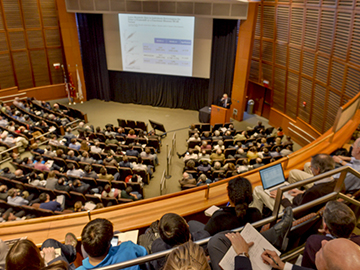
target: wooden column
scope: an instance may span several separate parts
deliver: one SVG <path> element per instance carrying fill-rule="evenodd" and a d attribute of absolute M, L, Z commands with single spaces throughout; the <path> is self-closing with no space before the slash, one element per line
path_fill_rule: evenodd
<path fill-rule="evenodd" d="M 76 72 L 76 64 L 79 71 L 80 79 L 82 83 L 82 90 L 84 98 L 84 101 L 86 101 L 86 90 L 83 71 L 80 46 L 75 15 L 75 13 L 67 13 L 66 7 L 65 0 L 56 0 L 58 12 L 60 28 L 65 56 L 68 67 L 68 71 L 72 73 L 72 78 L 75 85 L 78 90 L 78 86 Z"/>
<path fill-rule="evenodd" d="M 255 33 L 256 22 L 257 18 L 258 4 L 257 2 L 249 2 L 248 13 L 247 20 L 241 22 L 239 31 L 235 65 L 233 83 L 232 94 L 231 98 L 232 98 L 231 112 L 232 116 L 235 120 L 242 121 L 243 119 L 243 113 L 246 107 L 246 97 L 248 80 L 250 72 L 252 52 L 253 45 Z M 238 111 L 237 115 L 233 115 L 233 109 L 237 109 Z"/>

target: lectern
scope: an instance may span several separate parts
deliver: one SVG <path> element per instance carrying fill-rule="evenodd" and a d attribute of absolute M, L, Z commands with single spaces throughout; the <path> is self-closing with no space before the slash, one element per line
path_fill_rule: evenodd
<path fill-rule="evenodd" d="M 226 108 L 214 105 L 211 105 L 211 117 L 210 122 L 211 126 L 214 126 L 214 124 L 222 123 L 223 124 L 229 122 L 230 122 L 230 109 L 226 109 Z"/>

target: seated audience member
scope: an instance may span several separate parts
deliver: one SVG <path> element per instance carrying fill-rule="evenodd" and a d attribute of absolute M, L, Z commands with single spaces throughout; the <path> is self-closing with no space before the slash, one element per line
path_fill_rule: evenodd
<path fill-rule="evenodd" d="M 69 176 L 75 178 L 81 178 L 84 174 L 83 170 L 79 169 L 76 169 L 73 163 L 68 163 L 70 164 L 67 164 L 68 171 L 66 172 L 67 176 Z"/>
<path fill-rule="evenodd" d="M 102 193 L 101 192 L 101 197 L 102 197 L 119 198 L 120 196 L 121 190 L 120 190 L 116 188 L 110 188 L 112 187 L 108 184 L 106 184 Z"/>
<path fill-rule="evenodd" d="M 221 140 L 224 138 L 219 134 L 221 134 L 219 130 L 216 130 L 214 133 L 214 137 L 213 135 L 212 140 Z"/>
<path fill-rule="evenodd" d="M 282 143 L 284 146 L 289 145 L 293 145 L 293 140 L 292 142 L 291 136 L 286 136 L 286 137 L 283 143 L 282 141 Z"/>
<path fill-rule="evenodd" d="M 196 170 L 195 165 L 196 164 L 194 160 L 191 159 L 189 160 L 185 163 L 184 171 L 189 170 Z"/>
<path fill-rule="evenodd" d="M 232 140 L 233 138 L 233 136 L 231 136 L 231 132 L 232 131 L 229 130 L 225 131 L 225 132 L 223 136 L 223 140 Z"/>
<path fill-rule="evenodd" d="M 234 156 L 235 159 L 243 158 L 247 158 L 247 154 L 244 150 L 243 148 L 238 148 L 236 154 Z"/>
<path fill-rule="evenodd" d="M 101 154 L 104 154 L 109 155 L 107 154 L 115 155 L 115 152 L 111 149 L 112 148 L 108 145 L 107 144 L 101 152 Z"/>
<path fill-rule="evenodd" d="M 205 173 L 209 171 L 211 171 L 211 165 L 207 162 L 209 161 L 204 160 L 197 168 L 197 171 L 200 173 Z"/>
<path fill-rule="evenodd" d="M 50 199 L 50 195 L 46 193 L 42 193 L 39 195 L 40 203 L 40 208 L 43 209 L 54 211 L 62 211 L 64 210 L 65 202 L 65 197 L 62 195 L 64 197 L 63 200 L 63 205 L 62 205 L 58 202 L 54 200 L 51 201 Z"/>
<path fill-rule="evenodd" d="M 201 141 L 201 138 L 200 138 L 198 133 L 194 133 L 187 141 L 187 144 L 190 144 L 188 143 L 192 141 L 199 142 Z"/>
<path fill-rule="evenodd" d="M 144 151 L 140 153 L 140 157 L 143 158 L 148 158 L 153 161 L 153 162 L 155 166 L 159 165 L 159 163 L 158 158 L 156 154 L 151 154 L 151 152 L 150 148 L 146 147 Z"/>
<path fill-rule="evenodd" d="M 80 193 L 85 194 L 83 195 L 87 194 L 90 189 L 90 185 L 83 182 L 78 179 L 76 179 L 76 180 L 72 182 L 72 186 L 74 191 Z"/>
<path fill-rule="evenodd" d="M 284 197 L 281 201 L 281 205 L 284 207 L 290 206 L 293 207 L 301 205 L 311 201 L 327 194 L 333 191 L 336 184 L 333 177 L 329 177 L 315 182 L 313 186 L 307 190 L 293 189 L 288 192 L 294 197 L 292 201 Z M 335 163 L 332 157 L 326 154 L 318 154 L 313 156 L 311 160 L 311 169 L 314 176 L 322 174 L 335 168 Z M 265 204 L 270 210 L 273 210 L 276 194 L 276 190 L 271 192 L 271 197 L 264 191 L 262 186 L 258 186 L 254 188 L 253 196 L 254 200 L 251 206 L 258 208 L 261 213 Z M 301 216 L 300 213 L 296 215 Z"/>
<path fill-rule="evenodd" d="M 208 154 L 206 150 L 201 150 L 201 151 L 198 156 L 198 158 L 199 162 L 206 161 L 209 163 L 211 163 L 210 154 Z"/>
<path fill-rule="evenodd" d="M 54 190 L 58 179 L 56 177 L 56 173 L 54 171 L 50 171 L 48 174 L 46 181 L 46 183 L 45 188 L 49 189 Z"/>
<path fill-rule="evenodd" d="M 5 167 L 2 171 L 1 176 L 3 177 L 11 180 L 15 178 L 15 174 L 10 171 L 9 167 Z"/>
<path fill-rule="evenodd" d="M 17 270 L 29 269 L 33 270 L 48 269 L 67 269 L 72 270 L 76 267 L 72 263 L 76 258 L 76 249 L 77 241 L 75 237 L 72 233 L 68 233 L 65 238 L 65 245 L 53 239 L 48 239 L 43 243 L 40 252 L 34 243 L 27 239 L 20 240 L 11 247 L 6 257 L 6 269 Z M 58 247 L 61 249 L 60 256 L 57 257 L 55 251 Z"/>
<path fill-rule="evenodd" d="M 15 178 L 14 176 L 13 180 L 19 181 L 23 183 L 28 183 L 28 177 L 24 175 L 22 170 L 21 169 L 17 169 L 14 174 L 15 174 Z"/>
<path fill-rule="evenodd" d="M 44 158 L 41 156 L 37 156 L 35 157 L 34 158 L 34 168 L 38 170 L 45 171 L 50 171 L 50 168 L 46 165 L 45 164 Z"/>
<path fill-rule="evenodd" d="M 80 159 L 81 162 L 89 163 L 90 164 L 97 163 L 97 162 L 94 158 L 90 157 L 88 152 L 86 151 L 85 150 L 82 154 L 82 157 Z"/>
<path fill-rule="evenodd" d="M 265 165 L 266 164 L 262 163 L 262 159 L 258 157 L 257 159 L 256 157 L 256 162 L 253 166 L 254 169 L 258 168 Z"/>
<path fill-rule="evenodd" d="M 8 135 L 8 131 L 4 131 L 1 136 L 1 138 L 0 140 L 11 147 L 18 146 L 20 151 L 20 152 L 24 152 L 27 147 L 29 143 L 24 137 L 20 136 L 13 138 L 13 137 Z"/>
<path fill-rule="evenodd" d="M 109 221 L 105 219 L 96 219 L 89 222 L 84 228 L 81 235 L 83 247 L 88 256 L 87 258 L 82 261 L 82 266 L 78 267 L 77 270 L 84 270 L 98 268 L 107 266 L 136 258 L 147 255 L 147 251 L 144 247 L 137 245 L 130 241 L 122 242 L 116 246 L 111 246 L 111 241 L 113 237 L 113 224 Z M 125 269 L 129 270 L 140 270 L 140 266 L 136 265 Z"/>
<path fill-rule="evenodd" d="M 225 148 L 223 140 L 219 140 L 215 146 L 214 145 L 213 150 L 221 149 L 223 151 Z"/>
<path fill-rule="evenodd" d="M 347 239 L 341 238 L 330 241 L 323 240 L 321 248 L 316 254 L 315 265 L 318 270 L 337 270 L 335 269 L 347 270 L 360 269 L 360 248 L 353 242 Z M 226 235 L 231 242 L 229 246 L 233 246 L 237 255 L 235 258 L 235 270 L 252 270 L 251 262 L 247 256 L 243 256 L 242 254 L 248 254 L 252 244 L 245 241 L 239 233 Z M 265 250 L 262 254 L 258 254 L 266 265 L 270 265 L 273 269 L 312 270 L 309 268 L 293 265 L 289 263 L 284 263 L 280 258 L 275 251 Z M 217 254 L 220 256 L 223 254 Z"/>
<path fill-rule="evenodd" d="M 293 218 L 293 214 L 292 209 L 289 207 L 285 209 L 284 214 L 280 222 L 276 224 L 269 229 L 261 233 L 263 237 L 267 240 L 279 250 L 285 250 L 288 242 L 287 235 L 290 230 L 292 226 Z M 238 233 L 235 234 L 228 230 L 226 231 L 220 232 L 213 236 L 208 243 L 208 250 L 212 265 L 212 270 L 221 270 L 219 263 L 230 247 L 235 244 L 230 238 L 236 237 L 236 240 L 240 234 Z M 252 269 L 247 267 L 247 265 L 244 265 L 245 268 L 241 268 L 235 267 L 235 269 Z M 248 249 L 247 249 L 243 255 L 246 256 L 248 253 Z M 237 251 L 236 247 L 234 246 L 235 251 Z"/>
<path fill-rule="evenodd" d="M 83 205 L 81 201 L 77 201 L 76 203 L 75 201 L 74 208 L 74 212 L 79 212 L 86 211 L 86 210 Z"/>
<path fill-rule="evenodd" d="M 92 170 L 92 166 L 90 165 L 86 165 L 84 168 L 84 173 L 82 177 L 87 177 L 97 179 L 98 177 L 98 176 L 95 171 Z"/>
<path fill-rule="evenodd" d="M 8 193 L 8 187 L 5 185 L 1 185 L 0 188 L 0 200 L 2 200 L 7 201 Z"/>
<path fill-rule="evenodd" d="M 107 169 L 104 167 L 103 166 L 100 170 L 100 174 L 98 174 L 98 178 L 100 179 L 104 179 L 110 181 L 114 180 L 114 176 L 110 174 L 107 174 Z"/>
<path fill-rule="evenodd" d="M 280 151 L 281 156 L 287 156 L 292 153 L 293 153 L 292 148 L 292 146 L 290 145 L 288 145 Z"/>
<path fill-rule="evenodd" d="M 352 157 L 351 157 L 349 162 L 346 162 L 342 156 L 333 156 L 334 161 L 339 164 L 343 166 L 348 166 L 359 172 L 360 172 L 360 138 L 359 138 L 354 142 L 353 147 L 351 153 Z M 347 173 L 347 174 L 344 181 L 346 191 L 351 193 L 360 189 L 360 179 L 354 175 L 350 173 Z M 338 178 L 340 177 L 340 173 L 336 175 L 335 174 L 334 178 Z"/>
<path fill-rule="evenodd" d="M 73 150 L 69 150 L 67 154 L 67 159 L 72 160 L 77 162 L 81 161 L 81 159 L 75 156 L 75 152 Z"/>
<path fill-rule="evenodd" d="M 49 144 L 58 147 L 56 146 L 60 146 L 62 145 L 60 141 L 57 140 L 57 136 L 54 134 L 53 133 L 50 137 Z"/>
<path fill-rule="evenodd" d="M 263 148 L 263 152 L 261 152 L 263 158 L 271 158 L 271 154 L 269 153 L 269 149 L 265 147 Z"/>
<path fill-rule="evenodd" d="M 131 168 L 133 167 L 131 162 L 129 162 L 129 160 L 127 156 L 124 156 L 122 160 L 122 161 L 119 162 L 119 166 L 122 167 L 126 167 Z"/>
<path fill-rule="evenodd" d="M 199 186 L 207 185 L 208 184 L 212 183 L 212 180 L 208 179 L 206 175 L 205 174 L 201 174 L 198 179 L 198 181 L 196 185 Z"/>
<path fill-rule="evenodd" d="M 96 153 L 101 153 L 102 149 L 100 146 L 100 142 L 95 142 L 95 144 L 90 147 L 90 151 Z"/>
<path fill-rule="evenodd" d="M 70 148 L 68 149 L 71 149 L 80 150 L 81 144 L 77 142 L 77 139 L 76 138 L 72 138 L 68 147 Z"/>
<path fill-rule="evenodd" d="M 207 223 L 204 229 L 212 235 L 222 231 L 229 230 L 243 226 L 247 223 L 252 223 L 259 220 L 263 217 L 260 212 L 257 208 L 249 207 L 249 206 L 253 199 L 252 192 L 252 187 L 250 182 L 246 178 L 238 177 L 237 178 L 230 180 L 227 188 L 230 205 L 229 207 L 225 207 L 220 209 L 215 212 Z"/>
<path fill-rule="evenodd" d="M 113 166 L 117 167 L 118 166 L 118 162 L 114 159 L 112 154 L 110 153 L 108 153 L 106 158 L 103 161 L 103 165 L 106 166 Z"/>
<path fill-rule="evenodd" d="M 223 154 L 221 149 L 217 149 L 216 152 L 211 154 L 210 157 L 211 161 L 213 162 L 215 160 L 219 160 L 224 161 L 225 159 L 225 155 Z"/>
<path fill-rule="evenodd" d="M 136 150 L 134 150 L 134 144 L 132 143 L 129 144 L 129 148 L 130 149 L 126 150 L 126 155 L 128 156 L 132 156 L 139 157 L 139 152 Z"/>
<path fill-rule="evenodd" d="M 82 151 L 84 151 L 89 152 L 91 148 L 89 146 L 88 142 L 85 140 L 83 140 L 80 145 L 80 146 L 79 150 Z M 101 147 L 100 150 L 101 152 Z M 95 152 L 94 150 L 93 152 Z"/>
<path fill-rule="evenodd" d="M 65 177 L 61 177 L 60 180 L 59 178 L 55 186 L 56 191 L 57 190 L 64 191 L 68 192 L 73 191 L 72 185 L 70 183 L 69 186 L 66 182 L 66 178 Z"/>
<path fill-rule="evenodd" d="M 248 161 L 250 161 L 252 159 L 257 159 L 255 158 L 259 157 L 259 155 L 255 146 L 253 146 L 248 150 L 247 155 Z"/>
<path fill-rule="evenodd" d="M 131 186 L 128 186 L 126 189 L 121 191 L 120 196 L 121 198 L 126 199 L 130 199 L 134 201 L 142 199 L 142 195 L 135 191 L 134 192 Z"/>
<path fill-rule="evenodd" d="M 20 164 L 22 163 L 22 159 L 21 159 L 19 154 L 14 152 L 12 154 L 11 152 L 11 157 L 13 162 Z"/>
<path fill-rule="evenodd" d="M 280 151 L 281 153 L 281 148 L 280 147 L 276 147 L 275 151 L 271 151 L 270 154 L 272 158 L 280 157 L 281 156 Z"/>
<path fill-rule="evenodd" d="M 39 148 L 38 144 L 37 143 L 33 143 L 30 147 L 30 149 L 34 152 L 41 154 L 41 155 L 45 153 L 45 150 Z"/>
<path fill-rule="evenodd" d="M 17 212 L 13 210 L 14 209 L 10 207 L 3 213 L 0 219 L 0 221 L 2 217 L 2 222 L 15 221 L 22 220 L 26 218 L 30 218 L 30 216 L 25 216 L 26 214 L 24 210 L 17 211 Z M 1 266 L 0 268 L 1 270 Z"/>
<path fill-rule="evenodd" d="M 189 160 L 192 160 L 197 161 L 199 157 L 198 158 L 198 154 L 197 154 L 192 150 L 194 149 L 189 149 L 189 151 L 185 153 L 184 157 L 183 158 L 184 163 L 185 163 Z"/>
<path fill-rule="evenodd" d="M 23 205 L 27 205 L 29 204 L 29 200 L 27 200 L 21 197 L 19 191 L 13 188 L 11 188 L 8 192 L 7 203 L 12 205 L 19 206 Z"/>
<path fill-rule="evenodd" d="M 56 157 L 63 159 L 65 159 L 68 157 L 63 153 L 65 152 L 61 149 L 58 149 L 54 152 L 56 153 Z"/>
<path fill-rule="evenodd" d="M 193 178 L 192 174 L 189 174 L 185 172 L 183 174 L 183 178 L 179 180 L 180 186 L 183 187 L 185 185 L 196 185 L 196 179 Z"/>
<path fill-rule="evenodd" d="M 128 134 L 127 137 L 132 138 L 136 138 L 137 137 L 135 133 L 135 130 L 134 129 L 130 129 Z"/>
<path fill-rule="evenodd" d="M 322 216 L 323 220 L 322 219 L 323 228 L 319 231 L 323 233 L 323 235 L 312 235 L 307 239 L 302 261 L 301 265 L 305 267 L 316 269 L 315 258 L 315 254 L 320 250 L 323 240 L 330 241 L 334 239 L 340 238 L 344 238 L 349 239 L 355 243 L 360 247 L 360 236 L 358 235 L 352 234 L 357 222 L 356 217 L 354 213 L 346 204 L 336 201 L 329 201 L 326 205 L 325 209 Z"/>
<path fill-rule="evenodd" d="M 233 137 L 234 144 L 236 144 L 236 141 L 243 141 L 247 139 L 248 139 L 247 132 L 245 131 L 242 132 L 237 134 Z"/>
<path fill-rule="evenodd" d="M 209 233 L 202 228 L 204 225 L 196 221 L 190 221 L 187 223 L 184 218 L 174 213 L 167 213 L 161 217 L 158 227 L 160 237 L 153 241 L 151 245 L 151 249 L 152 253 L 154 253 L 170 249 L 179 245 L 186 243 L 191 240 L 191 241 L 195 241 L 203 239 L 209 237 Z M 155 269 L 161 269 L 165 263 L 165 258 L 161 258 L 150 262 Z"/>
<path fill-rule="evenodd" d="M 186 269 L 207 270 L 212 270 L 208 262 L 207 258 L 203 249 L 198 245 L 189 240 L 188 242 L 179 246 L 168 255 L 166 263 L 163 269 L 170 270 Z"/>
<path fill-rule="evenodd" d="M 211 144 L 207 144 L 209 143 L 205 140 L 201 142 L 203 143 L 202 144 L 200 148 L 199 147 L 198 145 L 196 148 L 199 148 L 200 151 L 207 150 L 211 150 L 212 148 Z"/>

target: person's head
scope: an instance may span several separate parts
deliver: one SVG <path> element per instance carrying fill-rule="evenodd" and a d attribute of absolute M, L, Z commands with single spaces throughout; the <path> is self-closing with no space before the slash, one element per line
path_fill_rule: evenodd
<path fill-rule="evenodd" d="M 214 134 L 216 137 L 220 136 L 220 131 L 218 130 L 217 129 L 214 133 Z"/>
<path fill-rule="evenodd" d="M 13 198 L 18 195 L 18 191 L 14 188 L 11 188 L 8 192 L 8 196 L 12 197 Z"/>
<path fill-rule="evenodd" d="M 48 201 L 46 200 L 50 200 L 50 198 L 49 194 L 45 193 L 41 193 L 39 196 L 40 203 L 41 201 L 42 203 Z"/>
<path fill-rule="evenodd" d="M 243 148 L 239 148 L 237 151 L 237 153 L 241 155 L 242 154 L 244 153 L 244 149 Z M 241 145 L 241 142 L 240 143 Z"/>
<path fill-rule="evenodd" d="M 360 269 L 360 247 L 349 239 L 342 238 L 338 238 L 330 241 L 324 240 L 321 242 L 322 246 L 320 250 L 316 253 L 315 258 L 315 265 L 318 270 L 347 270 Z"/>
<path fill-rule="evenodd" d="M 218 161 L 217 160 L 214 164 L 214 169 L 216 170 L 220 170 L 221 168 L 221 163 Z"/>
<path fill-rule="evenodd" d="M 68 154 L 69 157 L 74 157 L 75 154 L 73 150 L 69 150 L 67 154 Z"/>
<path fill-rule="evenodd" d="M 357 159 L 360 159 L 360 138 L 359 138 L 354 142 L 353 147 L 351 154 L 351 155 Z"/>
<path fill-rule="evenodd" d="M 108 194 L 111 190 L 111 185 L 110 184 L 106 184 L 104 188 L 104 192 L 105 190 Z"/>
<path fill-rule="evenodd" d="M 84 167 L 84 171 L 87 173 L 90 173 L 92 168 L 91 169 L 91 165 L 87 165 Z"/>
<path fill-rule="evenodd" d="M 209 162 L 207 160 L 203 160 L 202 162 L 203 166 L 208 166 L 209 164 Z"/>
<path fill-rule="evenodd" d="M 83 140 L 81 143 L 80 149 L 83 149 L 81 150 L 85 149 L 84 150 L 87 149 L 88 149 L 88 145 L 86 140 Z"/>
<path fill-rule="evenodd" d="M 186 166 L 189 168 L 194 168 L 195 166 L 195 161 L 193 160 L 189 160 L 186 162 Z"/>
<path fill-rule="evenodd" d="M 217 155 L 221 155 L 222 154 L 222 150 L 220 148 L 216 150 Z"/>
<path fill-rule="evenodd" d="M 72 163 L 71 163 L 67 164 L 68 171 L 69 170 L 74 170 L 75 168 L 74 164 Z"/>
<path fill-rule="evenodd" d="M 262 163 L 262 159 L 258 157 L 257 159 L 256 157 L 256 164 L 261 164 Z"/>
<path fill-rule="evenodd" d="M 82 239 L 82 243 L 85 251 L 88 253 L 89 257 L 95 257 L 93 258 L 101 257 L 107 254 L 110 247 L 110 243 L 113 236 L 113 225 L 110 221 L 106 219 L 102 219 L 98 218 L 91 221 L 84 227 L 81 235 Z"/>
<path fill-rule="evenodd" d="M 3 170 L 4 173 L 9 173 L 10 171 L 9 167 L 5 167 Z"/>
<path fill-rule="evenodd" d="M 80 212 L 83 206 L 81 201 L 77 201 L 76 203 L 75 201 L 74 208 L 74 212 Z"/>
<path fill-rule="evenodd" d="M 126 163 L 128 162 L 128 157 L 127 156 L 123 156 L 122 160 L 125 164 Z"/>
<path fill-rule="evenodd" d="M 9 211 L 5 212 L 2 216 L 3 220 L 8 221 L 14 221 L 16 220 L 16 216 L 11 212 L 7 212 Z"/>
<path fill-rule="evenodd" d="M 45 266 L 44 260 L 42 258 L 39 250 L 34 243 L 26 239 L 22 239 L 24 240 L 20 240 L 13 245 L 9 251 L 6 257 L 6 270 L 20 270 L 24 269 L 31 270 L 36 270 L 40 269 Z"/>
<path fill-rule="evenodd" d="M 145 152 L 147 155 L 151 154 L 151 151 L 149 147 L 147 147 L 145 148 Z"/>
<path fill-rule="evenodd" d="M 265 154 L 269 153 L 269 149 L 265 147 L 263 151 Z"/>
<path fill-rule="evenodd" d="M 70 142 L 72 143 L 70 144 L 75 144 L 77 140 L 75 139 L 77 138 L 72 138 Z"/>
<path fill-rule="evenodd" d="M 82 154 L 82 157 L 87 158 L 89 157 L 89 153 L 86 151 L 85 150 Z"/>
<path fill-rule="evenodd" d="M 0 188 L 0 193 L 5 193 L 8 189 L 9 188 L 5 185 L 1 185 Z"/>
<path fill-rule="evenodd" d="M 48 174 L 47 179 L 54 178 L 56 177 L 56 175 L 55 171 L 50 171 Z"/>
<path fill-rule="evenodd" d="M 131 186 L 128 186 L 128 188 L 127 186 L 125 190 L 128 195 L 130 195 L 130 194 L 133 190 Z"/>
<path fill-rule="evenodd" d="M 311 170 L 313 174 L 315 176 L 320 174 L 334 169 L 335 167 L 335 163 L 333 159 L 330 155 L 326 154 L 317 154 L 313 156 L 311 160 Z"/>
<path fill-rule="evenodd" d="M 66 180 L 64 177 L 60 177 L 62 178 L 58 179 L 58 184 L 60 185 L 64 185 L 64 184 Z"/>
<path fill-rule="evenodd" d="M 81 185 L 81 181 L 79 179 L 75 179 L 77 180 L 73 181 L 72 185 L 75 187 L 80 187 Z"/>
<path fill-rule="evenodd" d="M 251 183 L 245 178 L 241 177 L 237 177 L 229 181 L 228 184 L 227 188 L 229 200 L 230 200 L 230 204 L 234 207 L 235 207 L 235 211 L 238 218 L 242 218 L 245 215 L 249 205 L 253 200 Z"/>
<path fill-rule="evenodd" d="M 57 149 L 56 152 L 57 157 L 62 157 L 63 153 L 64 153 L 62 149 Z"/>
<path fill-rule="evenodd" d="M 189 174 L 186 172 L 184 172 L 183 175 L 183 179 L 189 179 Z M 1 186 L 0 188 L 1 190 Z"/>
<path fill-rule="evenodd" d="M 23 171 L 21 169 L 17 169 L 14 173 L 16 177 L 24 176 L 23 175 Z"/>
<path fill-rule="evenodd" d="M 174 250 L 168 255 L 166 263 L 163 270 L 178 270 L 182 269 L 191 270 L 209 270 L 211 269 L 209 265 L 203 249 L 198 245 L 194 243 L 191 240 L 181 245 L 176 249 Z"/>
<path fill-rule="evenodd" d="M 323 213 L 323 217 L 324 229 L 329 231 L 331 235 L 337 238 L 348 238 L 354 229 L 356 225 L 356 217 L 354 213 L 348 206 L 343 203 L 333 200 L 335 201 L 329 201 L 326 205 L 325 209 Z"/>
<path fill-rule="evenodd" d="M 225 92 L 223 95 L 223 99 L 224 97 L 225 99 L 229 97 L 228 96 Z"/>
<path fill-rule="evenodd" d="M 102 175 L 106 175 L 107 173 L 107 171 L 105 167 L 102 167 L 100 170 L 100 174 Z"/>
<path fill-rule="evenodd" d="M 176 246 L 185 243 L 190 240 L 190 234 L 189 227 L 187 223 L 184 218 L 183 218 L 177 214 L 173 213 L 167 213 L 160 218 L 159 225 L 159 233 L 162 240 L 167 244 L 171 246 Z"/>
<path fill-rule="evenodd" d="M 275 144 L 277 145 L 281 144 L 281 138 L 279 137 L 278 136 L 275 140 Z"/>
<path fill-rule="evenodd" d="M 218 143 L 219 146 L 223 146 L 224 144 L 223 140 L 219 140 Z"/>
<path fill-rule="evenodd" d="M 235 170 L 235 165 L 233 163 L 229 163 L 228 166 L 228 170 L 233 171 L 231 170 Z"/>
<path fill-rule="evenodd" d="M 134 129 L 130 129 L 129 131 L 129 135 L 135 135 L 135 130 Z"/>

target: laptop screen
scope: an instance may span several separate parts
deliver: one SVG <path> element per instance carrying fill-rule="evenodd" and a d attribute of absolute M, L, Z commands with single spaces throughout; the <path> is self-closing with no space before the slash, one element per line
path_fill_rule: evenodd
<path fill-rule="evenodd" d="M 268 189 L 274 186 L 281 184 L 286 181 L 284 175 L 281 163 L 275 165 L 259 171 L 264 190 Z"/>

